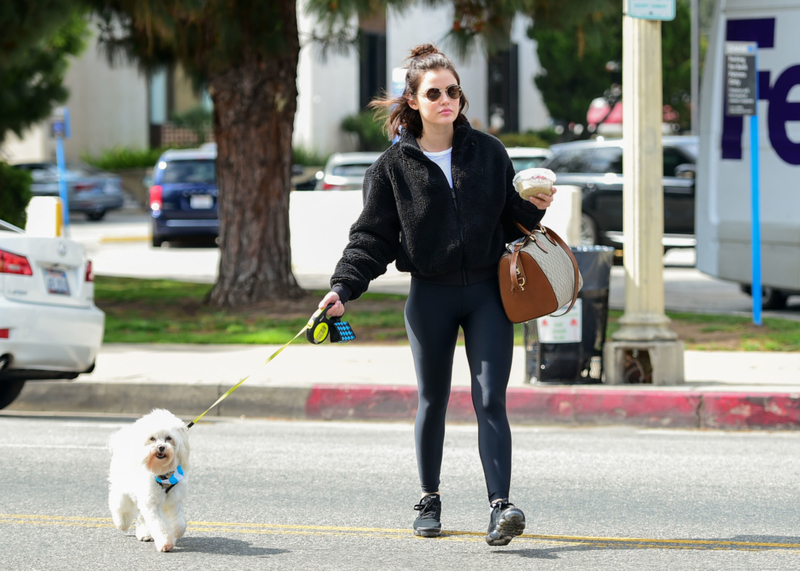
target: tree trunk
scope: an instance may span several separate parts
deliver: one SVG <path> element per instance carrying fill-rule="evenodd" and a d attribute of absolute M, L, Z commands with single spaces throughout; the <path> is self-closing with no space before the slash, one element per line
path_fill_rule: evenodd
<path fill-rule="evenodd" d="M 209 85 L 214 104 L 214 129 L 218 152 L 217 169 L 220 262 L 218 279 L 209 297 L 210 304 L 220 307 L 239 307 L 264 301 L 296 297 L 303 294 L 292 274 L 289 218 L 290 173 L 292 160 L 292 136 L 297 96 L 296 81 L 299 47 L 295 15 L 286 18 L 285 24 L 291 31 L 284 38 L 289 45 L 285 52 L 266 59 L 244 56 L 242 63 L 210 77 Z"/>

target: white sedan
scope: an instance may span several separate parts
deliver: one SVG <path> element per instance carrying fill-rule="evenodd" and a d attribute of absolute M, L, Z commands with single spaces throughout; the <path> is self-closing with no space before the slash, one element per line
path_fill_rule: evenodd
<path fill-rule="evenodd" d="M 29 236 L 22 230 L 0 219 L 0 409 L 11 403 L 18 396 L 26 380 L 57 379 L 74 379 L 80 374 L 92 371 L 103 337 L 105 314 L 95 306 L 92 267 L 81 244 L 64 238 Z"/>
<path fill-rule="evenodd" d="M 516 172 L 531 168 L 539 167 L 545 160 L 550 158 L 554 154 L 549 149 L 537 147 L 507 147 L 507 151 L 511 159 Z"/>

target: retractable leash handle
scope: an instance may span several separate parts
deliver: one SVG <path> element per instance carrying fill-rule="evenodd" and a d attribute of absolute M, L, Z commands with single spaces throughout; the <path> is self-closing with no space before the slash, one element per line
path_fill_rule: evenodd
<path fill-rule="evenodd" d="M 317 310 L 302 329 L 290 340 L 271 355 L 261 366 L 262 367 L 271 361 L 296 339 L 301 336 L 304 332 L 308 341 L 314 344 L 321 344 L 329 335 L 332 343 L 346 343 L 356 338 L 349 323 L 340 321 L 340 317 L 329 317 L 325 314 L 334 304 L 329 304 L 326 308 Z M 187 429 L 190 428 L 219 403 L 226 398 L 248 379 L 249 375 L 242 379 L 214 402 L 206 411 L 187 424 Z"/>
<path fill-rule="evenodd" d="M 318 309 L 309 320 L 305 334 L 307 341 L 313 344 L 322 344 L 329 336 L 332 343 L 346 343 L 356 338 L 351 327 L 348 322 L 341 321 L 340 317 L 336 316 L 327 316 L 327 311 L 335 304 L 329 304 L 324 308 Z"/>

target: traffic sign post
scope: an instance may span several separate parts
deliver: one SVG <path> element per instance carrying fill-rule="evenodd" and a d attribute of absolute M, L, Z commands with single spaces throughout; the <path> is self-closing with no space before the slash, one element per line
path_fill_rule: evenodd
<path fill-rule="evenodd" d="M 655 20 L 670 21 L 674 19 L 676 14 L 676 0 L 626 0 L 624 14 L 630 17 L 635 18 Z"/>
<path fill-rule="evenodd" d="M 751 171 L 751 244 L 752 278 L 751 291 L 753 303 L 753 321 L 757 326 L 762 326 L 761 238 L 760 233 L 760 191 L 759 126 L 757 107 L 759 97 L 757 76 L 758 72 L 758 45 L 754 42 L 729 42 L 725 42 L 725 113 L 729 116 L 749 116 Z"/>
<path fill-rule="evenodd" d="M 63 143 L 63 140 L 70 137 L 71 133 L 70 117 L 68 108 L 64 107 L 56 110 L 56 114 L 51 121 L 51 134 L 56 140 L 56 152 L 59 187 L 59 194 L 62 204 L 62 220 L 65 238 L 69 236 L 69 206 Z"/>

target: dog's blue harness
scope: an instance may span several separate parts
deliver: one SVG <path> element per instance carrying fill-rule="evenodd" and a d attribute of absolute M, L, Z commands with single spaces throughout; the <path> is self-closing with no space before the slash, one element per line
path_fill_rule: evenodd
<path fill-rule="evenodd" d="M 174 486 L 185 478 L 182 466 L 178 465 L 175 471 L 158 476 L 154 476 L 156 482 L 165 488 L 165 493 L 168 493 Z"/>

